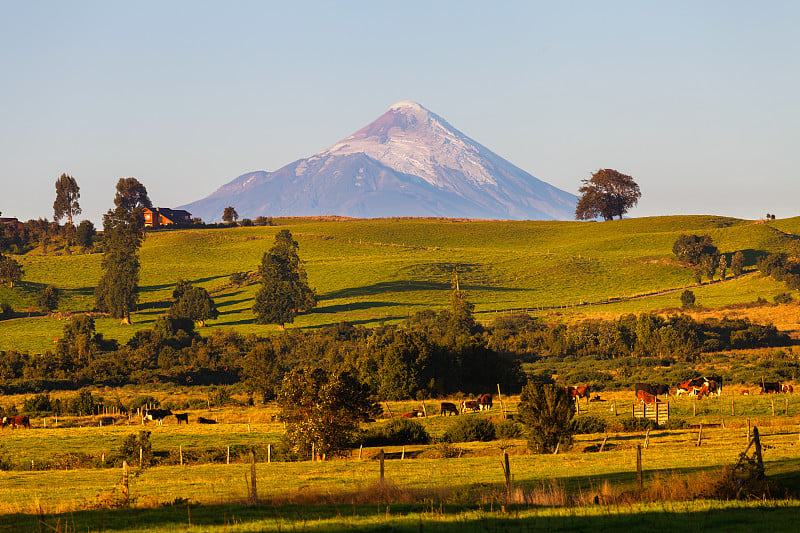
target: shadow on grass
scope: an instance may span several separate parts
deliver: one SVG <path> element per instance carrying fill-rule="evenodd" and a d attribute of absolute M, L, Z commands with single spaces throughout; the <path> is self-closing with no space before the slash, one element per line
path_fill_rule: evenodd
<path fill-rule="evenodd" d="M 364 302 L 354 302 L 343 304 L 318 307 L 308 312 L 308 314 L 322 314 L 341 313 L 353 311 L 358 311 L 376 308 L 397 306 L 397 304 L 392 302 L 370 301 Z M 408 308 L 412 306 L 404 306 Z"/>
<path fill-rule="evenodd" d="M 387 293 L 391 293 L 419 291 L 432 291 L 439 290 L 448 291 L 452 290 L 452 285 L 448 282 L 425 281 L 415 280 L 382 282 L 371 285 L 341 289 L 320 296 L 320 300 L 336 299 L 341 298 L 350 298 L 364 296 L 373 296 Z M 503 287 L 483 285 L 476 285 L 461 283 L 461 289 L 468 291 L 525 291 L 529 289 Z"/>

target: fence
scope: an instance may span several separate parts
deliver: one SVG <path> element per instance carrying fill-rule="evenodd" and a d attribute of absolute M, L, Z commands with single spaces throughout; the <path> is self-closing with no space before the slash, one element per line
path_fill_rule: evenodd
<path fill-rule="evenodd" d="M 637 403 L 633 404 L 633 418 L 646 418 L 655 422 L 660 425 L 665 425 L 669 419 L 670 412 L 669 409 L 669 402 L 657 402 L 653 403 L 645 403 L 647 404 Z"/>

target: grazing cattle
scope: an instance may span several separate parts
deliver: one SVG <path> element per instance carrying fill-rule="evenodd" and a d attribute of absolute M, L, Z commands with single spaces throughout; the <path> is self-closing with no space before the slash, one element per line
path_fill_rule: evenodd
<path fill-rule="evenodd" d="M 793 393 L 793 386 L 790 384 L 783 384 L 782 387 L 782 392 L 785 393 Z"/>
<path fill-rule="evenodd" d="M 574 388 L 575 392 L 575 397 L 580 398 L 586 398 L 589 402 L 591 390 L 589 385 L 581 385 Z"/>
<path fill-rule="evenodd" d="M 202 424 L 216 424 L 217 422 L 216 420 L 204 418 L 205 417 L 198 417 L 197 419 L 197 423 Z"/>
<path fill-rule="evenodd" d="M 168 409 L 152 409 L 144 411 L 143 419 L 151 420 L 152 421 L 156 421 L 159 425 L 163 425 L 163 419 L 174 414 Z"/>
<path fill-rule="evenodd" d="M 749 390 L 742 390 L 740 393 L 740 395 L 750 395 Z"/>
<path fill-rule="evenodd" d="M 459 414 L 457 406 L 453 403 L 449 402 L 441 402 L 440 407 L 440 416 L 458 415 Z"/>
<path fill-rule="evenodd" d="M 566 386 L 565 389 L 567 393 L 573 400 L 576 398 L 577 392 L 575 388 L 575 387 L 570 386 Z"/>
<path fill-rule="evenodd" d="M 484 394 L 479 397 L 477 401 L 479 410 L 490 410 L 493 404 L 492 399 L 492 394 Z"/>
<path fill-rule="evenodd" d="M 411 418 L 422 417 L 423 413 L 420 411 L 416 409 L 412 409 L 412 411 L 405 413 L 404 412 L 401 416 L 400 414 L 401 418 Z"/>
<path fill-rule="evenodd" d="M 182 424 L 180 423 L 182 422 L 188 424 L 188 418 L 189 414 L 187 413 L 173 413 L 176 418 L 178 425 Z"/>
<path fill-rule="evenodd" d="M 461 412 L 464 413 L 468 409 L 474 412 L 479 410 L 479 406 L 477 400 L 463 400 L 461 406 Z"/>
<path fill-rule="evenodd" d="M 635 383 L 635 391 L 642 390 L 654 396 L 665 395 L 669 395 L 670 386 L 666 384 L 661 384 L 655 385 L 644 383 Z"/>
<path fill-rule="evenodd" d="M 703 386 L 709 383 L 713 383 L 713 386 L 708 387 L 708 393 L 715 393 L 719 396 L 722 391 L 722 377 L 715 375 L 696 378 L 679 384 L 676 393 L 679 396 L 687 393 L 692 396 L 699 394 L 699 393 Z"/>
<path fill-rule="evenodd" d="M 637 399 L 640 403 L 649 404 L 653 403 L 657 403 L 658 401 L 657 397 L 643 390 L 637 390 L 636 393 Z"/>
<path fill-rule="evenodd" d="M 0 429 L 4 428 L 5 426 L 10 424 L 12 427 L 12 429 L 16 429 L 17 426 L 21 426 L 27 429 L 31 428 L 29 417 L 21 415 L 15 416 L 7 416 L 2 418 L 2 423 L 0 423 Z"/>
<path fill-rule="evenodd" d="M 763 382 L 762 387 L 761 394 L 779 393 L 782 389 L 782 385 L 781 382 Z"/>
<path fill-rule="evenodd" d="M 604 401 L 606 400 L 602 400 L 599 394 L 589 399 L 590 402 L 599 402 Z"/>

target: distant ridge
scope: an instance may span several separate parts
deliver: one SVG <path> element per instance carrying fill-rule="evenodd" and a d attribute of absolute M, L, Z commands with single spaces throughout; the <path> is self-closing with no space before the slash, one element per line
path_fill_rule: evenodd
<path fill-rule="evenodd" d="M 338 215 L 357 218 L 402 217 L 430 217 L 500 219 L 565 220 L 574 218 L 576 197 L 532 176 L 463 134 L 440 117 L 414 102 L 404 101 L 396 104 L 372 123 L 320 153 L 291 163 L 274 172 L 256 171 L 239 176 L 207 197 L 180 207 L 209 222 L 219 220 L 225 207 L 232 205 L 241 217 Z"/>

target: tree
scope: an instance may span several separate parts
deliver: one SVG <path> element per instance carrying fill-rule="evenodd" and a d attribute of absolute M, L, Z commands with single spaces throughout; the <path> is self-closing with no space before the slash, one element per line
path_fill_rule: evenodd
<path fill-rule="evenodd" d="M 728 266 L 727 259 L 725 254 L 721 254 L 719 260 L 718 266 L 717 268 L 717 272 L 721 280 L 725 280 Z"/>
<path fill-rule="evenodd" d="M 600 169 L 587 180 L 582 180 L 583 185 L 579 190 L 580 196 L 575 212 L 577 220 L 590 220 L 601 216 L 605 221 L 612 220 L 615 215 L 621 218 L 629 209 L 637 204 L 641 194 L 639 187 L 631 176 L 623 174 L 613 169 Z"/>
<path fill-rule="evenodd" d="M 719 253 L 718 247 L 714 246 L 712 237 L 708 235 L 699 236 L 682 234 L 676 240 L 673 245 L 673 252 L 679 259 L 692 265 L 696 265 L 700 264 L 704 256 L 717 256 Z"/>
<path fill-rule="evenodd" d="M 272 345 L 268 342 L 263 341 L 258 343 L 245 355 L 242 365 L 242 371 L 245 388 L 250 393 L 259 395 L 264 403 L 275 398 L 277 392 L 280 387 L 283 373 L 278 357 Z"/>
<path fill-rule="evenodd" d="M 694 293 L 690 290 L 685 290 L 681 295 L 681 300 L 683 308 L 689 308 L 694 307 L 696 299 Z"/>
<path fill-rule="evenodd" d="M 112 317 L 121 319 L 122 324 L 131 324 L 131 313 L 138 300 L 139 261 L 138 251 L 144 238 L 144 218 L 142 208 L 151 206 L 145 187 L 134 178 L 121 178 L 117 185 L 117 193 L 114 201 L 116 209 L 108 211 L 104 217 L 104 231 L 103 235 L 104 253 L 101 265 L 103 274 L 95 290 L 95 301 L 98 309 L 108 312 Z"/>
<path fill-rule="evenodd" d="M 733 275 L 738 277 L 743 273 L 744 269 L 745 258 L 743 253 L 741 251 L 737 251 L 733 256 L 731 262 L 731 268 Z"/>
<path fill-rule="evenodd" d="M 239 216 L 235 209 L 231 206 L 227 206 L 224 210 L 222 217 L 223 221 L 228 223 L 232 223 L 233 221 L 238 220 Z"/>
<path fill-rule="evenodd" d="M 460 333 L 469 334 L 475 325 L 475 322 L 473 314 L 475 305 L 468 301 L 466 291 L 460 290 L 460 278 L 456 272 L 453 283 L 453 291 L 451 295 L 451 310 L 452 316 L 451 321 L 454 331 Z"/>
<path fill-rule="evenodd" d="M 49 313 L 58 308 L 60 297 L 60 292 L 55 286 L 50 285 L 41 290 L 37 298 L 37 306 L 45 313 Z"/>
<path fill-rule="evenodd" d="M 705 274 L 709 281 L 713 280 L 714 274 L 717 268 L 717 255 L 705 254 L 701 256 L 700 266 L 700 270 Z"/>
<path fill-rule="evenodd" d="M 24 273 L 24 271 L 18 262 L 10 257 L 4 256 L 0 254 L 0 283 L 7 283 L 10 288 L 13 288 L 14 284 L 20 281 Z"/>
<path fill-rule="evenodd" d="M 92 248 L 94 241 L 94 237 L 96 234 L 96 230 L 92 222 L 88 220 L 83 220 L 78 226 L 76 232 L 76 244 L 85 248 Z"/>
<path fill-rule="evenodd" d="M 62 218 L 67 216 L 69 225 L 73 225 L 73 216 L 82 212 L 78 201 L 80 197 L 80 189 L 75 179 L 67 174 L 62 174 L 57 180 L 55 184 L 56 194 L 56 198 L 53 205 L 54 211 L 54 220 L 58 221 Z"/>
<path fill-rule="evenodd" d="M 337 372 L 329 373 L 319 368 L 300 367 L 291 371 L 284 377 L 277 398 L 280 420 L 286 423 L 286 435 L 293 451 L 301 457 L 311 453 L 313 447 L 317 456 L 324 458 L 349 446 L 359 428 L 359 423 L 377 414 L 380 409 L 370 398 L 367 386 L 362 384 L 348 372 Z"/>
<path fill-rule="evenodd" d="M 558 446 L 565 447 L 570 445 L 572 441 L 572 431 L 570 423 L 575 413 L 575 407 L 574 402 L 563 386 L 529 381 L 522 391 L 518 408 L 522 422 L 528 427 L 529 433 L 528 448 L 537 453 L 552 453 Z"/>
<path fill-rule="evenodd" d="M 207 291 L 203 287 L 189 286 L 180 297 L 178 302 L 174 303 L 170 309 L 169 314 L 175 318 L 185 318 L 190 320 L 199 322 L 201 327 L 205 327 L 205 321 L 211 319 L 216 319 L 219 315 L 213 300 Z"/>
<path fill-rule="evenodd" d="M 262 284 L 256 295 L 253 310 L 256 315 L 256 322 L 260 324 L 277 324 L 282 328 L 285 323 L 293 321 L 298 312 L 315 307 L 318 300 L 314 291 L 308 286 L 306 274 L 298 254 L 298 243 L 294 241 L 289 230 L 282 230 L 276 235 L 274 245 L 263 256 L 259 272 Z"/>

